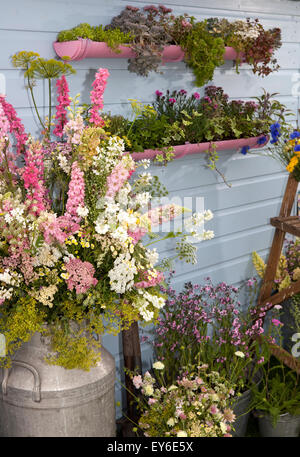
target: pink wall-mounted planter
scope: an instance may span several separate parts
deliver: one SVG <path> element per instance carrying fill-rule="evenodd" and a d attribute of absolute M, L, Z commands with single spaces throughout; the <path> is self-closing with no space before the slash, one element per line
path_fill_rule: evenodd
<path fill-rule="evenodd" d="M 81 60 L 85 58 L 126 58 L 126 59 L 135 57 L 135 53 L 131 50 L 130 46 L 125 46 L 123 45 L 119 46 L 120 53 L 115 53 L 109 48 L 105 42 L 95 42 L 88 39 L 79 39 L 75 41 L 59 42 L 53 43 L 54 50 L 59 57 L 63 59 L 63 57 L 68 56 L 70 61 L 77 60 Z M 173 62 L 182 61 L 184 57 L 184 52 L 180 46 L 175 45 L 165 46 L 163 53 L 163 62 Z M 224 57 L 225 60 L 234 60 L 238 57 L 236 51 L 230 47 L 226 47 Z"/>
<path fill-rule="evenodd" d="M 269 139 L 268 135 L 262 135 L 257 137 L 237 139 L 232 140 L 218 141 L 214 142 L 217 151 L 228 150 L 234 149 L 235 150 L 242 148 L 245 146 L 249 146 L 250 149 L 255 149 L 260 148 L 264 146 L 268 143 Z M 209 151 L 211 142 L 204 142 L 206 143 L 193 144 L 187 143 L 183 145 L 174 146 L 174 150 L 175 158 L 181 158 L 187 155 L 191 155 Z M 161 150 L 154 150 L 148 149 L 143 152 L 135 153 L 131 153 L 131 155 L 134 160 L 151 159 L 155 158 L 156 155 L 161 153 Z M 261 142 L 261 144 L 259 140 L 265 138 L 265 141 Z"/>

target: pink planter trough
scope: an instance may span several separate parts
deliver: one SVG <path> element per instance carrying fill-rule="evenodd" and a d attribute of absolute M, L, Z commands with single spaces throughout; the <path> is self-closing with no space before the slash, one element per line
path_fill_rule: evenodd
<path fill-rule="evenodd" d="M 130 45 L 123 45 L 119 46 L 120 53 L 116 53 L 109 48 L 105 42 L 95 42 L 88 39 L 81 39 L 81 38 L 75 41 L 61 42 L 54 42 L 53 46 L 56 53 L 62 59 L 67 56 L 71 61 L 76 60 L 81 60 L 87 58 L 126 58 L 126 59 L 135 57 L 135 53 L 131 50 Z M 165 46 L 163 53 L 163 62 L 173 62 L 182 61 L 184 57 L 184 52 L 180 46 L 175 45 Z M 224 57 L 225 60 L 234 60 L 238 57 L 236 51 L 230 47 L 226 47 Z"/>
<path fill-rule="evenodd" d="M 249 146 L 250 149 L 255 149 L 260 148 L 266 145 L 269 141 L 269 137 L 265 135 L 262 135 L 257 137 L 229 140 L 213 142 L 215 145 L 217 151 L 228 150 L 235 150 L 243 148 L 245 146 Z M 183 145 L 174 146 L 174 150 L 175 158 L 181 158 L 187 155 L 191 155 L 206 152 L 210 149 L 210 145 L 209 141 L 204 143 L 194 144 L 187 143 Z M 156 155 L 161 153 L 161 150 L 154 150 L 148 149 L 143 152 L 135 152 L 130 154 L 134 160 L 151 159 L 155 158 Z M 261 138 L 265 138 L 265 141 L 262 143 L 258 142 Z"/>

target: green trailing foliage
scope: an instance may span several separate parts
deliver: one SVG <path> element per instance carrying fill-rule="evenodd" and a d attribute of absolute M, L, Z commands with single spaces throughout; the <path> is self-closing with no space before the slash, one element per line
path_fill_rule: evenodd
<path fill-rule="evenodd" d="M 130 32 L 125 33 L 117 28 L 109 30 L 105 30 L 102 25 L 96 26 L 91 26 L 87 23 L 82 23 L 71 29 L 60 31 L 57 37 L 58 42 L 74 41 L 79 39 L 77 38 L 88 39 L 97 42 L 104 42 L 112 49 L 116 52 L 120 52 L 118 49 L 119 45 L 125 44 L 131 42 L 133 38 Z"/>
<path fill-rule="evenodd" d="M 224 64 L 224 58 L 223 58 L 225 50 L 224 41 L 220 38 L 216 38 L 208 32 L 205 21 L 194 24 L 191 30 L 181 42 L 181 47 L 186 51 L 185 60 L 188 66 L 193 70 L 195 78 L 195 86 L 200 87 L 212 80 L 213 78 L 215 68 Z"/>

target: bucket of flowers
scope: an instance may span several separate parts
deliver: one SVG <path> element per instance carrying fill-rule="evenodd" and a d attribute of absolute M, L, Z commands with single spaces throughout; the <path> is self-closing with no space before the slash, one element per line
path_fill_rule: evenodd
<path fill-rule="evenodd" d="M 22 52 L 15 56 L 15 63 L 24 70 L 33 96 L 33 78 L 49 78 L 49 90 L 53 78 L 57 76 L 58 104 L 53 132 L 51 108 L 45 121 L 39 116 L 43 131 L 43 140 L 36 140 L 27 134 L 13 107 L 1 96 L 0 101 L 0 332 L 6 339 L 6 356 L 0 359 L 0 364 L 3 368 L 3 380 L 7 382 L 9 370 L 21 356 L 33 362 L 37 359 L 36 335 L 40 335 L 38 346 L 46 342 L 47 349 L 39 363 L 47 379 L 57 379 L 46 374 L 45 363 L 78 371 L 71 381 L 64 369 L 59 375 L 68 378 L 68 388 L 80 379 L 79 371 L 96 370 L 101 364 L 101 341 L 94 336 L 107 332 L 116 333 L 138 321 L 148 323 L 156 320 L 166 298 L 158 287 L 164 278 L 163 271 L 157 263 L 158 257 L 156 250 L 150 249 L 142 238 L 152 234 L 154 226 L 182 214 L 185 209 L 173 204 L 155 207 L 148 206 L 153 198 L 161 194 L 160 186 L 150 173 L 138 171 L 149 167 L 149 161 L 136 162 L 126 153 L 123 140 L 116 136 L 109 135 L 103 130 L 104 122 L 99 113 L 103 105 L 103 95 L 109 73 L 106 69 L 98 69 L 91 93 L 92 108 L 89 119 L 84 123 L 78 98 L 70 99 L 65 74 L 71 70 L 69 65 L 45 60 L 32 53 Z M 209 211 L 202 215 L 200 226 L 193 214 L 190 231 L 183 230 L 166 236 L 179 237 L 178 256 L 187 259 L 196 252 L 189 236 L 194 235 L 198 240 L 211 238 L 214 233 L 202 231 L 204 219 L 213 217 Z M 61 141 L 50 141 L 54 132 Z M 9 378 L 11 383 L 17 370 L 12 370 Z M 12 136 L 16 137 L 16 149 L 12 143 Z M 102 378 L 105 372 L 100 368 Z"/>
<path fill-rule="evenodd" d="M 181 374 L 173 384 L 167 385 L 164 378 L 164 364 L 158 361 L 153 364 L 154 376 L 147 372 L 142 376 L 132 374 L 132 381 L 135 387 L 140 394 L 137 398 L 138 406 L 141 414 L 136 431 L 141 430 L 144 436 L 149 437 L 231 437 L 231 424 L 235 421 L 235 416 L 230 406 L 230 400 L 234 393 L 233 385 L 225 379 L 216 371 L 210 372 L 207 364 L 201 364 L 197 366 L 190 366 L 190 372 Z"/>

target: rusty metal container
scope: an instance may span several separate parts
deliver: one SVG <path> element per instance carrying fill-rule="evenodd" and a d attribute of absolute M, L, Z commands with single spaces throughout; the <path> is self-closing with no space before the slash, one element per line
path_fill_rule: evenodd
<path fill-rule="evenodd" d="M 101 348 L 101 360 L 96 367 L 89 371 L 75 370 L 68 370 L 61 367 L 47 364 L 43 359 L 45 355 L 49 353 L 49 348 L 41 334 L 36 333 L 29 343 L 24 343 L 16 353 L 10 370 L 0 368 L 0 437 L 114 437 L 116 432 L 115 409 L 115 360 L 105 349 Z"/>

